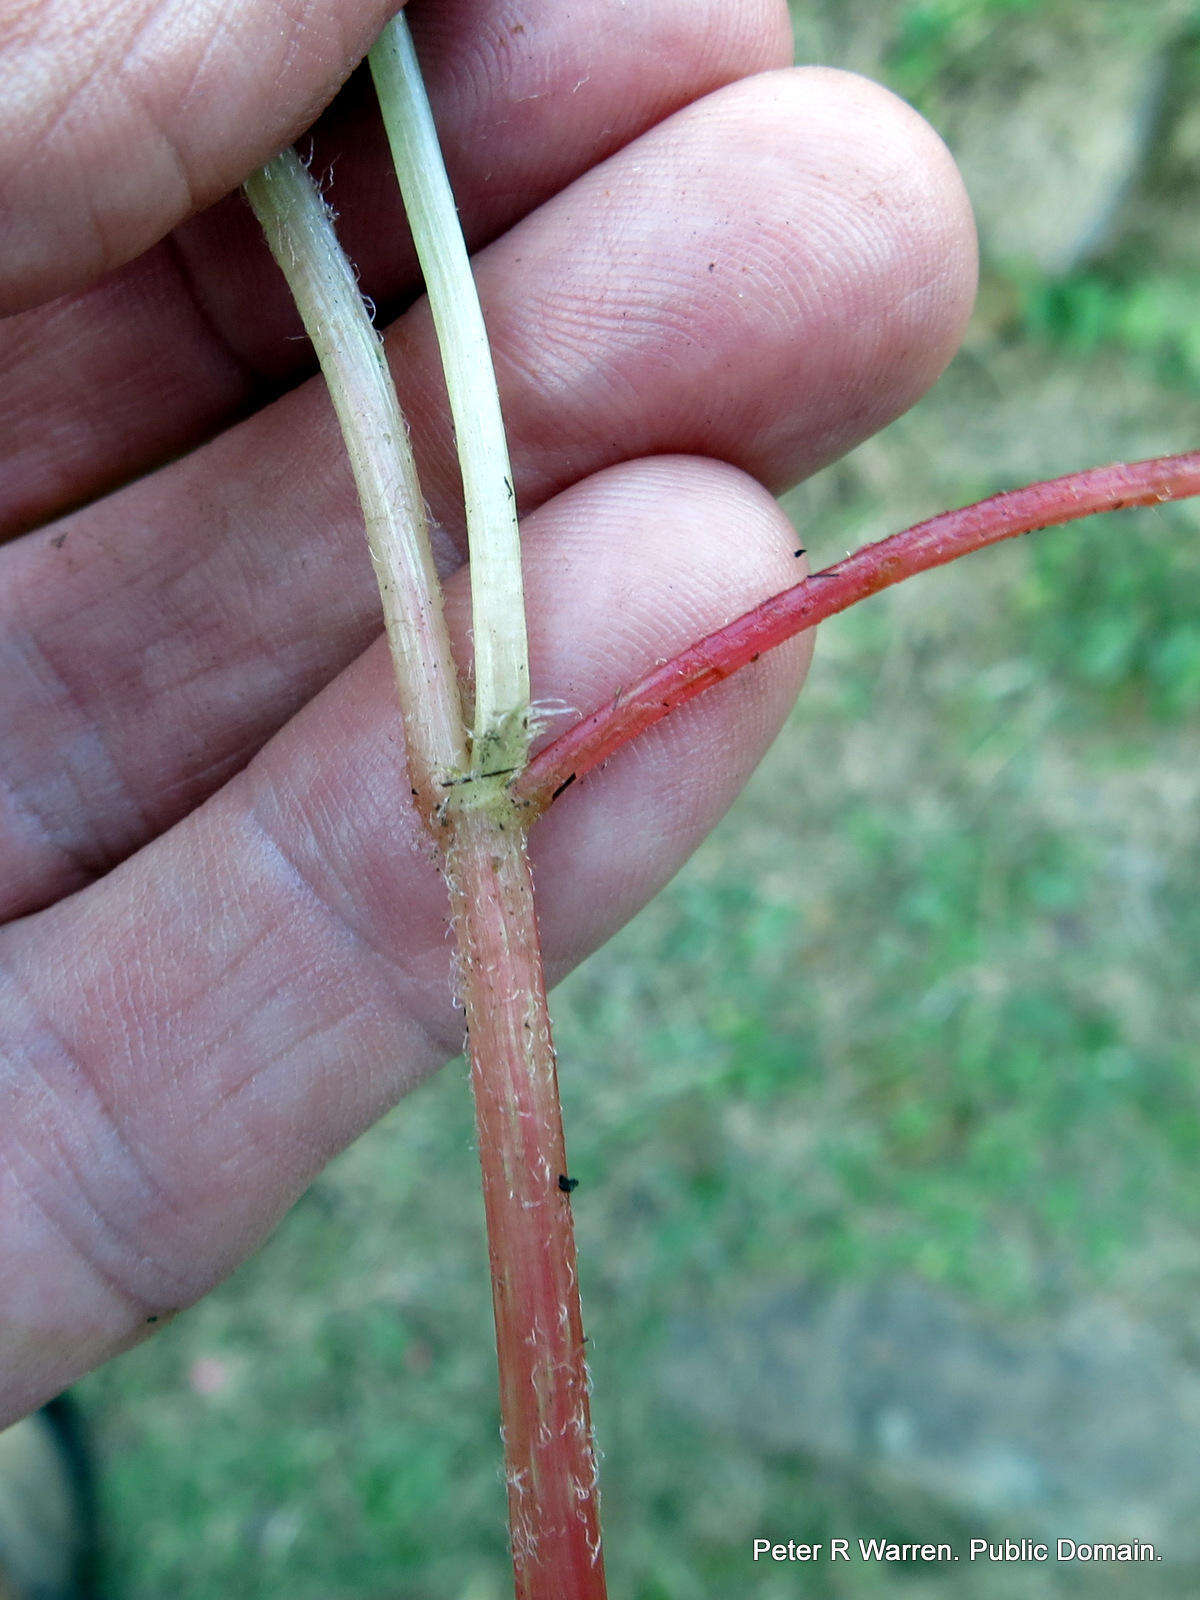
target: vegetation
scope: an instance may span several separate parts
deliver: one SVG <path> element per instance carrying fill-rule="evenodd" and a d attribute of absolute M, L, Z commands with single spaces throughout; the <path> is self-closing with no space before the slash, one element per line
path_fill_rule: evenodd
<path fill-rule="evenodd" d="M 1185 506 L 1060 532 L 925 578 L 823 628 L 810 684 L 789 728 L 724 825 L 655 905 L 559 991 L 557 1010 L 585 1297 L 598 1388 L 613 1592 L 647 1600 L 796 1594 L 795 1572 L 748 1578 L 748 1541 L 762 1531 L 799 1539 L 860 1530 L 938 1538 L 935 1513 L 886 1498 L 850 1473 L 715 1431 L 668 1399 L 659 1380 L 682 1318 L 731 1314 L 746 1293 L 805 1280 L 914 1274 L 1008 1317 L 1050 1312 L 1073 1298 L 1100 1293 L 1154 1321 L 1186 1352 L 1200 1339 L 1200 1105 L 1192 1042 L 1200 1033 L 1198 512 Z M 470 1107 L 461 1069 L 451 1067 L 330 1168 L 255 1261 L 158 1338 L 80 1386 L 101 1435 L 114 1595 L 313 1600 L 501 1600 L 509 1583 L 495 1454 L 494 1360 Z M 1152 161 L 1103 249 L 1056 276 L 988 256 L 980 316 L 956 367 L 916 411 L 788 499 L 815 565 L 942 506 L 1069 467 L 1196 443 L 1194 276 L 1172 230 L 1192 150 L 1179 82 L 1199 70 L 1194 49 L 1180 48 Z M 942 0 L 881 7 L 880 70 L 933 114 L 978 84 L 993 50 L 1029 25 L 1047 38 L 1086 8 L 1081 1 Z M 1067 1594 L 1070 1580 L 1042 1570 L 919 1582 L 905 1572 L 860 1567 L 805 1575 L 810 1596 Z M 1163 1593 L 1193 1593 L 1196 1574 L 1175 1572 Z M 1139 1571 L 1127 1591 L 1154 1594 Z"/>

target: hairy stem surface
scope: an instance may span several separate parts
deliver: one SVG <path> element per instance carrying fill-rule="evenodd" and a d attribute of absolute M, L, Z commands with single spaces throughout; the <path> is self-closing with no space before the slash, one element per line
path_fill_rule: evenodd
<path fill-rule="evenodd" d="M 547 807 L 562 791 L 676 708 L 809 627 L 907 578 L 1003 540 L 1101 512 L 1162 503 L 1200 493 L 1200 452 L 1101 467 L 1038 483 L 941 514 L 870 545 L 771 598 L 666 661 L 544 747 L 513 785 L 513 793 L 536 814 Z"/>
<path fill-rule="evenodd" d="M 477 772 L 520 768 L 528 751 L 529 668 L 515 495 L 497 386 L 483 315 L 410 31 L 402 13 L 386 26 L 369 60 L 438 338 L 454 426 L 463 487 L 469 547 L 475 662 L 474 767 Z"/>
<path fill-rule="evenodd" d="M 353 272 L 337 240 L 330 215 L 305 167 L 290 148 L 248 179 L 244 188 L 286 279 L 321 366 L 348 451 L 364 517 L 369 548 L 379 585 L 402 713 L 412 785 L 426 820 L 435 817 L 452 776 L 465 770 L 468 761 L 457 675 L 444 619 L 441 592 L 431 552 L 426 515 L 407 432 L 379 337 L 370 321 Z"/>
<path fill-rule="evenodd" d="M 605 1587 L 571 1209 L 555 1063 L 524 832 L 526 819 L 505 784 L 477 771 L 478 739 L 470 754 L 411 449 L 381 346 L 319 195 L 302 165 L 289 150 L 245 185 L 317 352 L 349 451 L 383 599 L 403 718 L 412 791 L 446 867 L 469 1040 L 492 1273 L 513 1562 L 517 1600 L 604 1600 Z M 518 674 L 517 699 L 507 705 L 501 723 L 520 734 L 507 753 L 523 763 L 527 725 L 527 681 Z"/>
<path fill-rule="evenodd" d="M 555 1063 L 523 828 L 506 828 L 480 812 L 458 817 L 448 848 L 448 871 L 458 933 L 488 1231 L 501 1392 L 511 1541 L 518 1600 L 602 1600 L 605 1594 L 583 1334 L 577 1285 L 571 1203 Z"/>

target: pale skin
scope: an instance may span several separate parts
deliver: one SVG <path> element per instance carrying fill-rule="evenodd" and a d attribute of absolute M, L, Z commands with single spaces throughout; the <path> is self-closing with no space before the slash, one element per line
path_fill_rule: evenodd
<path fill-rule="evenodd" d="M 326 1161 L 462 1044 L 451 992 L 445 892 L 410 801 L 372 575 L 333 417 L 251 214 L 227 192 L 328 105 L 390 11 L 366 0 L 236 0 L 217 15 L 189 0 L 123 0 L 74 21 L 72 6 L 32 0 L 0 18 L 0 307 L 14 314 L 0 326 L 0 683 L 0 1047 L 0 1422 L 18 1415 L 199 1297 L 252 1251 Z M 535 697 L 586 711 L 648 665 L 797 578 L 796 540 L 770 495 L 835 457 L 913 403 L 952 355 L 970 309 L 976 264 L 970 212 L 950 157 L 922 121 L 881 89 L 831 71 L 792 69 L 784 0 L 425 0 L 410 7 L 497 350 L 523 525 Z M 548 965 L 558 977 L 612 933 L 669 878 L 727 807 L 786 716 L 808 663 L 802 640 L 694 703 L 562 798 L 532 838 Z M 428 318 L 416 294 L 409 249 L 360 77 L 316 122 L 314 156 L 381 319 L 434 516 L 459 660 L 468 655 L 451 448 Z"/>

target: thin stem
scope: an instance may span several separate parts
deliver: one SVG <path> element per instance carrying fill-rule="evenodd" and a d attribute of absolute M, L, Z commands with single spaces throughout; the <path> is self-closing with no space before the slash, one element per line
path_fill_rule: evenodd
<path fill-rule="evenodd" d="M 470 780 L 447 795 L 446 859 L 466 1012 L 491 1264 L 516 1600 L 605 1600 L 597 1488 L 560 1102 L 521 807 L 512 798 L 508 778 L 528 760 L 529 672 L 515 497 L 494 369 L 477 293 L 412 40 L 402 15 L 388 25 L 369 58 L 436 329 L 456 433 L 468 530 L 475 660 L 475 711 Z"/>
<path fill-rule="evenodd" d="M 672 710 L 811 626 L 900 581 L 1005 539 L 1100 512 L 1171 501 L 1200 493 L 1200 452 L 1086 470 L 1009 492 L 939 515 L 869 546 L 759 605 L 657 667 L 568 730 L 539 753 L 513 785 L 513 792 L 535 814 L 546 808 L 559 793 Z"/>
<path fill-rule="evenodd" d="M 477 291 L 409 29 L 401 13 L 386 26 L 369 59 L 440 346 L 461 466 L 469 546 L 475 660 L 474 769 L 478 772 L 522 767 L 528 751 L 529 671 L 515 494 L 493 364 Z"/>
<path fill-rule="evenodd" d="M 440 588 L 431 552 L 425 510 L 407 432 L 379 338 L 367 314 L 354 274 L 337 240 L 329 213 L 305 167 L 290 148 L 246 181 L 245 190 L 287 281 L 320 362 L 346 443 L 364 515 L 369 549 L 378 579 L 402 712 L 412 787 L 427 821 L 435 818 L 450 783 L 468 764 L 458 682 L 443 614 Z"/>
<path fill-rule="evenodd" d="M 488 1227 L 517 1600 L 604 1600 L 605 1590 L 572 1221 L 556 1073 L 521 810 L 501 777 L 497 785 L 469 770 L 460 703 L 411 451 L 382 350 L 320 198 L 300 162 L 289 151 L 253 177 L 246 187 L 317 351 L 349 450 L 380 584 L 398 680 L 413 792 L 443 851 L 468 1029 Z M 518 711 L 522 755 L 526 717 Z"/>
<path fill-rule="evenodd" d="M 568 1176 L 555 1063 L 523 827 L 505 827 L 483 812 L 468 812 L 457 817 L 447 855 L 461 963 L 491 1264 L 516 1600 L 604 1600 L 606 1592 L 600 1541 L 596 1464 L 593 1449 Z"/>

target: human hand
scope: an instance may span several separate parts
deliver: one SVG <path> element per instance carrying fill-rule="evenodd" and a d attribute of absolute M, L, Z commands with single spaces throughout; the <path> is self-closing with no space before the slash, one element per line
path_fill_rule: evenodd
<path fill-rule="evenodd" d="M 14 539 L 0 551 L 0 861 L 0 1032 L 6 1063 L 0 1211 L 0 1418 L 15 1416 L 203 1293 L 249 1253 L 327 1160 L 462 1042 L 453 1006 L 444 891 L 411 809 L 373 578 L 335 422 L 275 268 L 237 196 L 194 215 L 310 122 L 379 30 L 387 5 L 310 0 L 297 23 L 265 0 L 239 0 L 217 24 L 208 8 L 125 0 L 85 27 L 36 4 L 0 26 L 5 71 L 23 86 L 0 97 L 0 183 L 10 222 L 0 293 L 13 315 L 0 329 L 6 457 L 0 520 Z M 535 698 L 585 711 L 652 662 L 796 578 L 795 540 L 769 494 L 833 458 L 913 402 L 950 357 L 970 307 L 975 257 L 969 213 L 949 157 L 917 117 L 882 90 L 836 72 L 783 70 L 791 45 L 783 0 L 652 0 L 615 12 L 606 0 L 414 0 L 411 11 L 493 334 L 522 510 Z M 671 876 L 730 801 L 784 718 L 808 660 L 803 642 L 775 654 L 662 725 L 557 804 L 533 834 L 548 967 L 559 976 L 617 928 Z M 360 75 L 315 125 L 314 158 L 381 320 L 435 520 L 456 642 L 468 626 L 453 455 L 433 341 L 380 137 Z"/>

